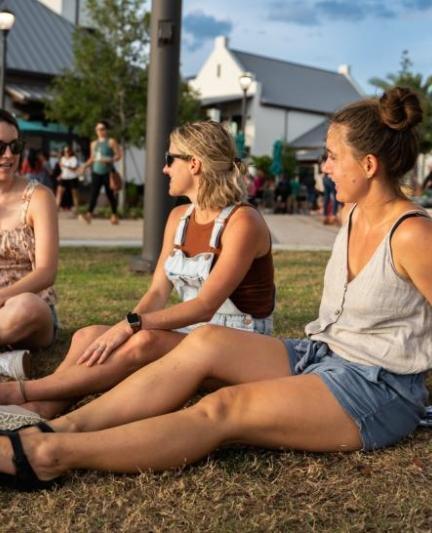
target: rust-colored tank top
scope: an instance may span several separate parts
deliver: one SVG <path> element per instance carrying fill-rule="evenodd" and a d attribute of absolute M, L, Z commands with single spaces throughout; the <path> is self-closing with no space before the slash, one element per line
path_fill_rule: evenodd
<path fill-rule="evenodd" d="M 274 272 L 271 245 L 268 252 L 263 257 L 255 258 L 245 276 L 238 286 L 230 296 L 232 301 L 240 311 L 251 315 L 255 318 L 264 318 L 270 315 L 274 308 L 275 291 L 274 280 Z M 214 223 L 214 221 L 204 224 L 198 224 L 195 220 L 195 210 L 190 217 L 182 250 L 187 256 L 191 257 L 203 252 L 213 252 L 215 255 L 213 266 L 221 252 L 221 248 L 214 249 L 209 246 L 210 239 Z M 225 227 L 229 222 L 230 218 L 235 211 L 242 206 L 237 206 L 226 220 Z"/>

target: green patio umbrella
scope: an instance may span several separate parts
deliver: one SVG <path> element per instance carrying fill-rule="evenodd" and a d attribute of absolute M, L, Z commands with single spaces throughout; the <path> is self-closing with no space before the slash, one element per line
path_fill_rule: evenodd
<path fill-rule="evenodd" d="M 273 146 L 272 163 L 270 169 L 271 174 L 275 176 L 282 174 L 283 169 L 282 164 L 282 158 L 283 144 L 281 140 L 276 140 Z"/>

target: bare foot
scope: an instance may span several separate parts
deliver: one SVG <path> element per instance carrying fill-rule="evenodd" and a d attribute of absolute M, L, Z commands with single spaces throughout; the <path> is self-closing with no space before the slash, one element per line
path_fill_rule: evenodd
<path fill-rule="evenodd" d="M 19 433 L 24 453 L 37 477 L 42 481 L 46 481 L 58 477 L 62 472 L 54 466 L 55 464 L 52 453 L 50 453 L 51 446 L 47 442 L 47 435 L 43 434 L 35 426 L 21 430 Z M 0 437 L 0 472 L 10 474 L 14 474 L 16 470 L 13 460 L 13 452 L 11 443 L 8 437 Z"/>
<path fill-rule="evenodd" d="M 15 469 L 14 465 L 12 461 L 12 446 L 9 438 L 5 437 L 0 437 L 0 472 L 11 474 L 15 474 Z"/>

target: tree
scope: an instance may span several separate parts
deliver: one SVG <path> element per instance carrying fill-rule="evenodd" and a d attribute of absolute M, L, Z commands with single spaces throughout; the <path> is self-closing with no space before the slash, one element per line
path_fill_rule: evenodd
<path fill-rule="evenodd" d="M 51 99 L 47 103 L 47 116 L 74 128 L 80 135 L 92 137 L 96 121 L 103 119 L 109 122 L 114 136 L 124 143 L 143 144 L 145 135 L 147 74 L 149 32 L 149 13 L 144 10 L 143 0 L 87 0 L 88 11 L 94 26 L 91 30 L 79 27 L 75 31 L 73 41 L 74 67 L 53 81 Z"/>
<path fill-rule="evenodd" d="M 424 154 L 432 151 L 432 76 L 428 76 L 425 80 L 421 74 L 416 74 L 411 71 L 413 64 L 409 56 L 409 52 L 405 49 L 402 53 L 400 63 L 400 70 L 394 74 L 388 74 L 385 79 L 374 77 L 368 82 L 384 91 L 395 86 L 407 87 L 415 91 L 419 98 L 423 109 L 423 120 L 419 128 L 420 140 L 420 152 Z"/>
<path fill-rule="evenodd" d="M 87 4 L 88 12 L 93 24 L 92 29 L 77 27 L 73 37 L 74 67 L 53 81 L 50 98 L 46 103 L 46 117 L 74 128 L 81 136 L 92 137 L 97 120 L 107 120 L 113 136 L 119 139 L 123 149 L 129 144 L 141 146 L 145 143 L 149 44 L 150 14 L 146 9 L 146 0 L 88 0 Z M 180 89 L 179 119 L 183 121 L 201 118 L 199 101 L 195 92 L 189 89 L 186 83 L 182 81 Z M 122 159 L 122 174 L 126 177 L 125 158 Z"/>

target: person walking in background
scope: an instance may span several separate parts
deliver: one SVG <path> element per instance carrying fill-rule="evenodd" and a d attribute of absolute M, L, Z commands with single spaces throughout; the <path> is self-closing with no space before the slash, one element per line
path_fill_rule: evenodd
<path fill-rule="evenodd" d="M 38 155 L 37 150 L 33 148 L 29 148 L 25 157 L 22 165 L 21 172 L 28 180 L 33 180 L 40 181 L 42 168 L 42 163 Z"/>
<path fill-rule="evenodd" d="M 79 203 L 79 194 L 78 190 L 79 186 L 78 171 L 79 163 L 78 165 L 78 160 L 73 150 L 70 146 L 66 146 L 63 151 L 63 154 L 60 159 L 59 163 L 61 172 L 58 178 L 59 181 L 56 194 L 56 198 L 57 208 L 60 209 L 64 193 L 67 191 L 71 192 L 74 208 L 74 215 L 78 215 Z"/>
<path fill-rule="evenodd" d="M 327 160 L 327 156 L 325 155 L 320 158 L 320 169 L 323 174 L 324 197 L 323 202 L 323 213 L 324 217 L 323 224 L 326 225 L 339 224 L 337 216 L 340 205 L 336 198 L 336 190 L 335 185 L 333 181 L 328 174 L 324 173 L 324 168 Z"/>
<path fill-rule="evenodd" d="M 108 124 L 104 121 L 99 121 L 96 125 L 95 131 L 98 139 L 92 141 L 90 149 L 90 156 L 84 165 L 84 169 L 91 167 L 92 173 L 91 195 L 88 210 L 84 215 L 83 218 L 87 223 L 91 222 L 93 213 L 102 187 L 103 186 L 110 204 L 112 213 L 111 220 L 111 224 L 118 224 L 119 220 L 117 214 L 117 199 L 109 184 L 109 176 L 114 167 L 114 163 L 120 160 L 123 156 L 121 148 L 116 140 L 108 136 Z"/>

